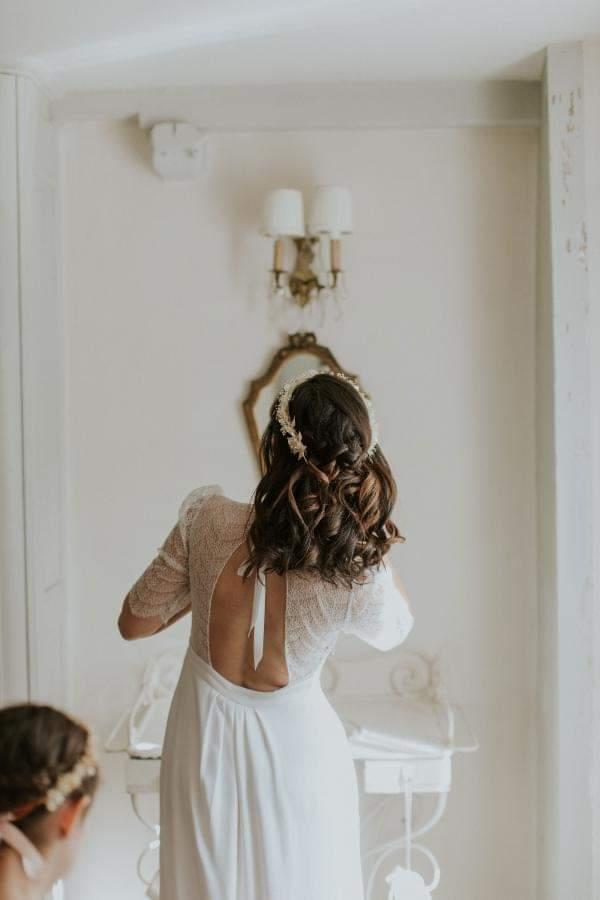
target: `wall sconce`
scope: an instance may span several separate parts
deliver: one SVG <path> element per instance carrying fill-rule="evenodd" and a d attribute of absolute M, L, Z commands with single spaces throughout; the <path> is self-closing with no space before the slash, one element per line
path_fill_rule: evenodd
<path fill-rule="evenodd" d="M 347 188 L 335 186 L 317 186 L 314 192 L 308 220 L 305 225 L 302 192 L 292 189 L 278 189 L 272 191 L 266 196 L 261 233 L 274 239 L 273 261 L 271 289 L 273 294 L 292 300 L 303 307 L 323 293 L 337 295 L 341 287 L 341 235 L 352 233 L 352 199 Z M 284 269 L 284 241 L 287 237 L 292 239 L 297 252 L 293 270 Z M 329 246 L 329 265 L 315 268 L 315 257 L 318 261 L 324 259 L 327 242 Z"/>

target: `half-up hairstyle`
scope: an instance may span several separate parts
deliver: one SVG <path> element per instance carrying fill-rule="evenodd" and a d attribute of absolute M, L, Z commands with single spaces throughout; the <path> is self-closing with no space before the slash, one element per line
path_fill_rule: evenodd
<path fill-rule="evenodd" d="M 89 752 L 91 738 L 87 728 L 58 710 L 48 706 L 32 704 L 23 704 L 0 709 L 0 817 L 9 814 L 16 825 L 30 837 L 57 803 L 52 793 L 71 777 L 75 785 L 74 790 L 62 787 L 62 802 L 74 801 L 84 796 L 93 796 L 97 785 L 98 778 L 96 766 L 73 777 Z"/>
<path fill-rule="evenodd" d="M 250 551 L 244 574 L 258 567 L 281 574 L 294 569 L 317 573 L 326 581 L 351 587 L 358 581 L 366 568 L 378 565 L 393 543 L 405 541 L 390 517 L 396 500 L 397 488 L 390 467 L 378 444 L 369 458 L 367 453 L 372 437 L 367 407 L 355 387 L 331 374 L 320 373 L 296 386 L 290 400 L 289 413 L 308 450 L 305 460 L 293 454 L 276 418 L 277 398 L 271 406 L 269 422 L 262 437 L 260 448 L 261 479 L 255 491 L 247 540 Z"/>

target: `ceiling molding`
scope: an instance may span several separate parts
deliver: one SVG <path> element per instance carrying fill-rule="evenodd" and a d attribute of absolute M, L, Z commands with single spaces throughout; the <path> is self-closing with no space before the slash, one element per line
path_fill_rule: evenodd
<path fill-rule="evenodd" d="M 185 121 L 211 132 L 277 131 L 331 129 L 439 128 L 473 126 L 538 126 L 541 118 L 540 82 L 516 81 L 447 82 L 384 82 L 213 86 L 173 89 L 153 89 L 136 91 L 72 92 L 54 100 L 52 109 L 55 120 L 61 122 L 128 119 L 137 116 L 142 127 L 148 128 L 160 121 Z"/>
<path fill-rule="evenodd" d="M 25 78 L 32 82 L 49 101 L 53 101 L 59 99 L 60 95 L 54 90 L 52 85 L 42 72 L 34 69 L 12 64 L 5 64 L 0 61 L 0 75 L 7 75 L 20 78 Z"/>

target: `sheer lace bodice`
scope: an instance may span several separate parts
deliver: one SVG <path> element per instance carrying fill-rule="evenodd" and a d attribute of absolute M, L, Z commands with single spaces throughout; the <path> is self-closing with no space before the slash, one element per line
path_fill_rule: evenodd
<path fill-rule="evenodd" d="M 192 491 L 181 505 L 178 520 L 151 563 L 131 589 L 127 597 L 130 611 L 138 617 L 159 616 L 165 623 L 190 606 L 192 614 L 190 645 L 202 659 L 210 664 L 209 627 L 211 602 L 216 583 L 232 554 L 244 543 L 251 507 L 225 497 L 219 485 L 208 485 Z M 285 613 L 285 654 L 290 682 L 312 674 L 321 666 L 341 632 L 353 634 L 382 650 L 397 646 L 406 636 L 413 625 L 413 618 L 403 595 L 395 583 L 391 564 L 387 562 L 369 571 L 365 582 L 350 589 L 343 586 L 333 587 L 315 574 L 293 571 L 287 572 L 287 593 Z"/>

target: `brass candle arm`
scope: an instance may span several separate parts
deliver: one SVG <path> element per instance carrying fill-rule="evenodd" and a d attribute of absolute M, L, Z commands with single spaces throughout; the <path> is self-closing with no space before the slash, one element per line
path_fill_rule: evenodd
<path fill-rule="evenodd" d="M 279 292 L 287 288 L 292 299 L 302 307 L 306 306 L 312 300 L 323 290 L 337 288 L 342 274 L 341 263 L 341 241 L 337 239 L 330 239 L 330 267 L 327 273 L 326 282 L 322 283 L 314 267 L 317 246 L 321 240 L 320 236 L 314 235 L 293 238 L 296 251 L 296 259 L 293 271 L 289 272 L 284 268 L 283 255 L 283 238 L 277 238 L 274 243 L 273 256 L 273 267 L 270 271 L 273 281 L 274 291 Z"/>

